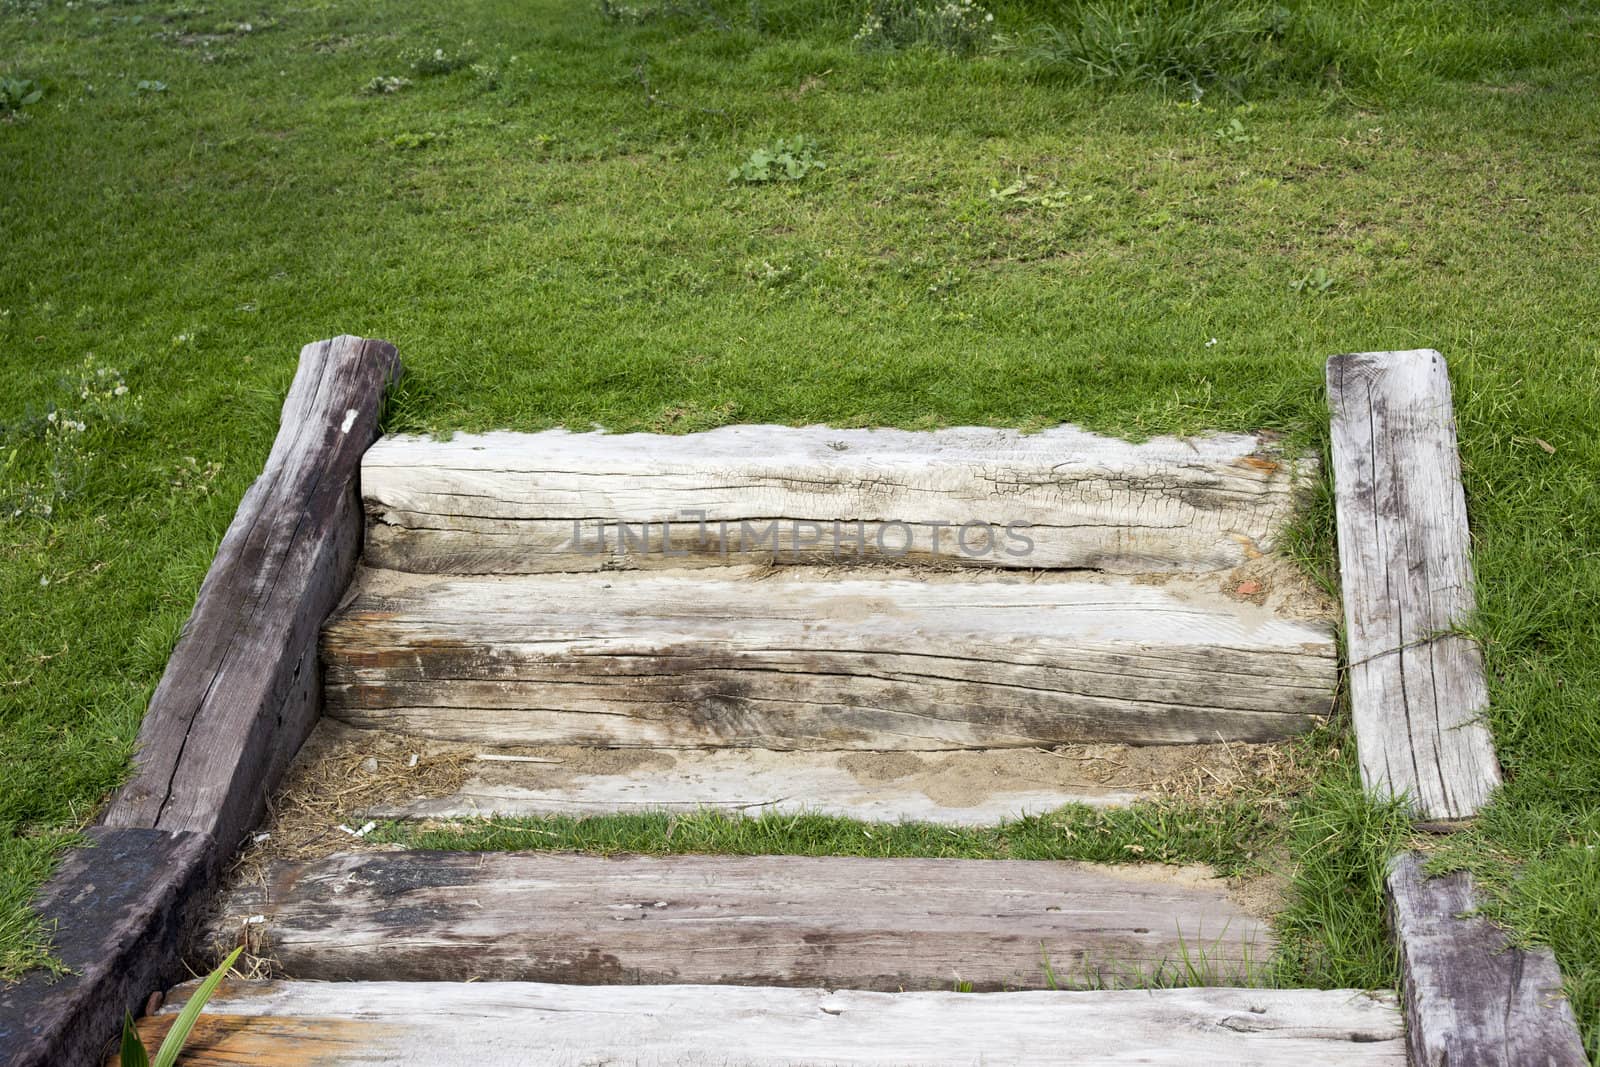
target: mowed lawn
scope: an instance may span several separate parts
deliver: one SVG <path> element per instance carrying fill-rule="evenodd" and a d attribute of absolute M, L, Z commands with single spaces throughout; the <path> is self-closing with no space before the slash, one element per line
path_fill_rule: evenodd
<path fill-rule="evenodd" d="M 796 0 L 596 7 L 582 0 L 81 2 L 1 1 L 0 163 L 0 979 L 48 958 L 26 902 L 59 851 L 124 776 L 141 714 L 232 510 L 266 455 L 300 344 L 344 331 L 393 340 L 409 370 L 388 418 L 391 429 L 591 427 L 685 431 L 731 422 L 1042 426 L 1063 420 L 1126 435 L 1277 428 L 1314 450 L 1326 440 L 1321 366 L 1338 351 L 1437 347 L 1452 365 L 1475 544 L 1495 733 L 1509 785 L 1474 829 L 1427 845 L 1482 874 L 1497 918 L 1558 951 L 1592 1051 L 1600 1051 L 1600 122 L 1600 13 L 1594 4 L 1301 2 L 1276 15 L 1265 69 L 1192 86 L 1139 73 L 1101 84 L 1029 47 L 1037 25 L 1079 26 L 1083 4 L 998 6 L 975 51 L 853 42 L 866 8 Z M 1260 842 L 1292 879 L 1284 981 L 1391 982 L 1375 872 L 1406 828 L 1354 789 L 1351 743 L 1338 722 L 1307 748 L 1320 771 Z M 798 181 L 730 179 L 756 152 L 800 137 Z M 1326 495 L 1312 503 L 1295 546 L 1312 567 L 1332 567 Z M 712 828 L 705 848 L 728 847 L 736 830 Z M 1235 811 L 1219 827 L 1262 832 Z M 1160 818 L 1136 833 L 1164 840 Z"/>

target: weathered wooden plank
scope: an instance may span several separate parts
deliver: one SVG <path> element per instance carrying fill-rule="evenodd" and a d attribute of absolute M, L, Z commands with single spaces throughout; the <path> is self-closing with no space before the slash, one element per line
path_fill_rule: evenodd
<path fill-rule="evenodd" d="M 91 847 L 71 851 L 34 904 L 52 931 L 53 952 L 71 972 L 54 978 L 39 970 L 0 990 L 0 1062 L 9 1067 L 65 1067 L 101 1063 L 126 1011 L 140 1011 L 148 995 L 183 975 L 177 954 L 189 916 L 185 907 L 204 887 L 210 840 L 202 834 L 158 830 L 94 828 L 88 831 Z"/>
<path fill-rule="evenodd" d="M 1188 869 L 1045 862 L 770 856 L 600 856 L 533 853 L 383 852 L 272 866 L 265 887 L 240 889 L 215 928 L 222 941 L 236 936 L 245 917 L 264 914 L 265 950 L 290 977 L 344 980 L 510 980 L 608 984 L 709 983 L 935 990 L 963 980 L 977 989 L 1044 988 L 1050 967 L 1063 985 L 1141 983 L 1157 978 L 1192 980 L 1191 966 L 1216 982 L 1239 982 L 1273 951 L 1268 926 L 1230 901 L 1223 882 Z"/>
<path fill-rule="evenodd" d="M 1149 790 L 1100 784 L 1085 773 L 1094 761 L 1026 749 L 955 751 L 926 756 L 909 753 L 770 751 L 759 749 L 667 750 L 560 750 L 562 757 L 540 762 L 479 763 L 477 775 L 453 795 L 388 803 L 366 811 L 369 818 L 434 819 L 627 812 L 715 810 L 738 814 L 813 812 L 869 821 L 915 821 L 962 825 L 988 825 L 1073 804 L 1104 806 L 1129 804 Z M 1119 749 L 1123 754 L 1150 749 Z"/>
<path fill-rule="evenodd" d="M 705 572 L 522 576 L 416 580 L 398 590 L 370 587 L 329 623 L 323 639 L 329 715 L 350 724 L 481 744 L 878 749 L 988 748 L 1093 741 L 1148 743 L 1278 739 L 1307 730 L 1328 708 L 1335 680 L 1335 648 L 1327 626 L 1222 598 L 1214 589 L 1075 575 L 1030 582 L 1010 576 L 940 580 L 826 577 L 789 568 L 765 580 Z"/>
<path fill-rule="evenodd" d="M 317 718 L 321 689 L 316 652 L 316 634 L 347 584 L 361 540 L 358 476 L 360 456 L 375 437 L 385 387 L 400 371 L 394 347 L 385 342 L 346 336 L 305 346 L 283 409 L 281 428 L 262 473 L 247 491 L 227 532 L 143 721 L 133 777 L 105 812 L 106 825 L 199 831 L 214 836 L 222 859 L 262 814 L 266 797 Z"/>
<path fill-rule="evenodd" d="M 500 983 L 446 984 L 393 982 L 350 984 L 271 982 L 226 984 L 212 1002 L 216 1014 L 204 1016 L 183 1062 L 194 1067 L 311 1063 L 324 1065 L 413 1064 L 441 1067 L 607 1064 L 653 1067 L 714 1064 L 724 1067 L 906 1067 L 972 1067 L 977 1064 L 1083 1065 L 1259 1065 L 1263 1067 L 1405 1067 L 1405 1052 L 1394 996 L 1346 990 L 1187 989 L 969 994 L 946 992 L 898 993 L 692 986 L 618 988 Z M 148 1041 L 163 1034 L 183 1001 L 176 995 L 160 1015 L 141 1024 Z"/>
<path fill-rule="evenodd" d="M 1400 950 L 1409 1046 L 1414 1067 L 1586 1067 L 1588 1061 L 1570 1004 L 1563 995 L 1560 969 L 1549 950 L 1513 948 L 1504 932 L 1484 919 L 1467 915 L 1476 907 L 1469 873 L 1457 872 L 1438 878 L 1426 878 L 1422 853 L 1405 853 L 1392 860 L 1387 881 L 1393 926 Z"/>
<path fill-rule="evenodd" d="M 447 442 L 398 435 L 378 444 L 364 460 L 363 489 L 370 520 L 368 559 L 375 566 L 423 572 L 528 573 L 763 561 L 913 560 L 1005 568 L 1091 568 L 1127 572 L 1232 567 L 1267 550 L 1291 513 L 1297 474 L 1267 439 L 1242 435 L 1158 439 L 1137 445 L 1063 426 L 1028 435 L 1009 430 L 964 428 L 924 432 L 733 425 L 692 435 L 565 433 L 459 435 Z M 990 535 L 963 525 L 976 522 L 996 527 Z M 619 522 L 634 535 L 622 544 Z"/>
<path fill-rule="evenodd" d="M 1328 362 L 1327 381 L 1332 411 L 1332 454 L 1353 716 L 1364 783 L 1383 795 L 1408 796 L 1418 815 L 1437 821 L 1474 816 L 1500 782 L 1500 773 L 1484 716 L 1489 702 L 1480 652 L 1471 638 L 1451 632 L 1475 607 L 1469 536 L 1447 369 L 1438 352 L 1420 350 L 1337 356 Z"/>

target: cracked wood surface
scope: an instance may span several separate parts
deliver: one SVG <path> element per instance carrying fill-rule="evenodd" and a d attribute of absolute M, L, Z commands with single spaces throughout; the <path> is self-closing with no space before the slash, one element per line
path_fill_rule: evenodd
<path fill-rule="evenodd" d="M 700 986 L 594 987 L 509 983 L 359 983 L 236 982 L 223 985 L 202 1017 L 182 1062 L 197 1067 L 310 1063 L 334 1067 L 376 1064 L 425 1065 L 429 1067 L 577 1067 L 581 1064 L 627 1064 L 633 1067 L 909 1067 L 972 1067 L 978 1063 L 1043 1066 L 1136 1064 L 1182 1067 L 1211 1063 L 1263 1067 L 1404 1067 L 1406 1053 L 1393 995 L 1346 990 L 1191 989 L 971 994 L 947 992 L 898 993 Z M 154 1017 L 140 1024 L 148 1045 L 164 1034 L 184 1001 L 181 991 Z"/>
<path fill-rule="evenodd" d="M 710 983 L 876 989 L 947 989 L 962 981 L 979 990 L 1046 988 L 1050 971 L 1065 986 L 1192 981 L 1191 965 L 1217 982 L 1248 982 L 1252 967 L 1272 958 L 1269 926 L 1229 900 L 1226 884 L 1203 869 L 1107 866 L 1072 862 L 773 856 L 601 856 L 553 853 L 418 852 L 349 853 L 303 864 L 275 863 L 262 886 L 236 890 L 213 930 L 222 943 L 237 938 L 246 917 L 266 916 L 250 930 L 264 938 L 260 954 L 272 958 L 289 977 L 331 980 L 515 980 L 599 984 Z"/>
<path fill-rule="evenodd" d="M 1392 920 L 1400 951 L 1409 1043 L 1413 1067 L 1586 1067 L 1588 1062 L 1571 1007 L 1563 993 L 1561 972 L 1549 948 L 1513 948 L 1505 933 L 1486 920 L 1468 915 L 1476 906 L 1470 874 L 1461 871 L 1433 879 L 1424 876 L 1425 855 L 1412 852 L 1393 859 L 1387 881 Z"/>
<path fill-rule="evenodd" d="M 1366 787 L 1386 796 L 1407 796 L 1418 816 L 1451 821 L 1476 815 L 1501 780 L 1485 716 L 1489 702 L 1480 651 L 1472 639 L 1451 629 L 1468 620 L 1475 607 L 1469 536 L 1448 373 L 1442 356 L 1431 350 L 1340 355 L 1328 362 L 1327 383 L 1332 412 L 1332 455 L 1352 709 L 1362 774 Z"/>
<path fill-rule="evenodd" d="M 411 579 L 407 586 L 364 591 L 331 620 L 324 634 L 328 715 L 349 724 L 468 743 L 796 749 L 963 749 L 1106 741 L 1136 744 L 1276 740 L 1308 730 L 1328 709 L 1334 687 L 1336 650 L 1328 627 L 1222 597 L 1215 588 L 1077 575 L 1042 580 L 954 575 L 945 580 L 845 577 L 787 568 L 770 577 L 708 572 Z"/>
<path fill-rule="evenodd" d="M 395 349 L 386 342 L 345 336 L 306 345 L 282 410 L 281 427 L 263 471 L 247 491 L 220 546 L 142 723 L 133 775 L 103 815 L 106 825 L 203 832 L 214 837 L 219 857 L 225 857 L 262 814 L 267 796 L 318 717 L 322 689 L 316 654 L 317 633 L 344 590 L 360 548 L 361 528 L 357 481 L 361 455 L 375 437 L 385 389 L 400 371 Z"/>
<path fill-rule="evenodd" d="M 770 561 L 894 560 L 1009 568 L 1091 568 L 1109 571 L 1207 570 L 1234 566 L 1267 552 L 1292 509 L 1294 490 L 1309 472 L 1309 460 L 1290 464 L 1266 438 L 1244 435 L 1162 438 L 1136 445 L 1061 425 L 1032 435 L 999 429 L 961 428 L 922 432 L 752 425 L 681 435 L 546 432 L 461 434 L 446 442 L 398 435 L 376 444 L 363 461 L 363 494 L 369 521 L 367 560 L 373 566 L 432 573 L 529 573 Z M 602 550 L 595 524 L 625 523 L 635 538 L 625 545 L 614 525 Z M 970 521 L 994 524 L 993 534 L 959 529 Z M 1031 548 L 1004 526 L 1023 522 Z"/>

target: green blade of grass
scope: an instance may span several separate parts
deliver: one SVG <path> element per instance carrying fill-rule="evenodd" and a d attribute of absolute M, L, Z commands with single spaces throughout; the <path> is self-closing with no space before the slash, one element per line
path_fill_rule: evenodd
<path fill-rule="evenodd" d="M 119 1061 L 120 1067 L 149 1067 L 148 1055 L 140 1039 L 131 1013 L 125 1012 L 125 1021 L 122 1034 Z"/>
<path fill-rule="evenodd" d="M 204 979 L 179 1014 L 176 1021 L 164 1039 L 155 1059 L 154 1067 L 174 1067 L 181 1052 L 206 1003 L 229 972 L 243 950 L 242 946 L 234 949 L 222 963 Z"/>

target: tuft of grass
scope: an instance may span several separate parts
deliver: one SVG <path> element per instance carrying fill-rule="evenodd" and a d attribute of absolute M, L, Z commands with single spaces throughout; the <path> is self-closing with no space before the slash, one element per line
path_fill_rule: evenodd
<path fill-rule="evenodd" d="M 1047 74 L 1104 86 L 1179 89 L 1196 98 L 1215 86 L 1235 95 L 1311 87 L 1331 91 L 1410 93 L 1425 90 L 1431 80 L 1500 80 L 1517 72 L 1563 66 L 1582 56 L 1598 15 L 1593 10 L 1557 0 L 1515 5 L 1499 0 L 1439 4 L 1418 0 L 1373 4 L 1360 0 L 1265 2 L 1261 0 L 1069 0 L 1065 4 L 1014 0 L 1000 8 L 1011 32 L 1005 50 L 1029 60 Z"/>
<path fill-rule="evenodd" d="M 86 840 L 77 832 L 49 832 L 23 838 L 9 837 L 0 840 L 0 983 L 8 982 L 33 969 L 42 969 L 51 974 L 63 974 L 66 968 L 51 953 L 52 930 L 41 923 L 30 907 L 35 888 L 43 883 L 56 868 L 61 853 L 66 849 L 83 845 Z"/>
<path fill-rule="evenodd" d="M 1409 816 L 1400 802 L 1379 803 L 1363 791 L 1353 757 L 1348 755 L 1296 803 L 1289 814 L 1285 844 L 1293 862 L 1289 908 L 1275 920 L 1281 944 L 1276 967 L 1280 984 L 1338 988 L 1394 988 L 1399 980 L 1396 950 L 1384 925 L 1386 861 L 1402 847 L 1410 832 Z"/>
<path fill-rule="evenodd" d="M 1092 0 L 1069 9 L 1060 20 L 1039 27 L 1011 48 L 1044 70 L 1096 84 L 1184 88 L 1196 97 L 1219 82 L 1239 90 L 1253 82 L 1277 59 L 1286 17 L 1284 9 L 1273 4 L 1238 0 Z"/>
<path fill-rule="evenodd" d="M 1135 961 L 1111 957 L 1086 957 L 1075 963 L 1070 971 L 1064 972 L 1056 967 L 1041 943 L 1041 975 L 1044 989 L 1154 989 L 1216 987 L 1264 987 L 1273 985 L 1273 969 L 1262 966 L 1249 945 L 1225 944 L 1226 931 L 1219 931 L 1214 941 L 1193 941 L 1180 935 L 1176 957 Z M 1214 947 L 1225 946 L 1227 957 L 1215 952 Z"/>

